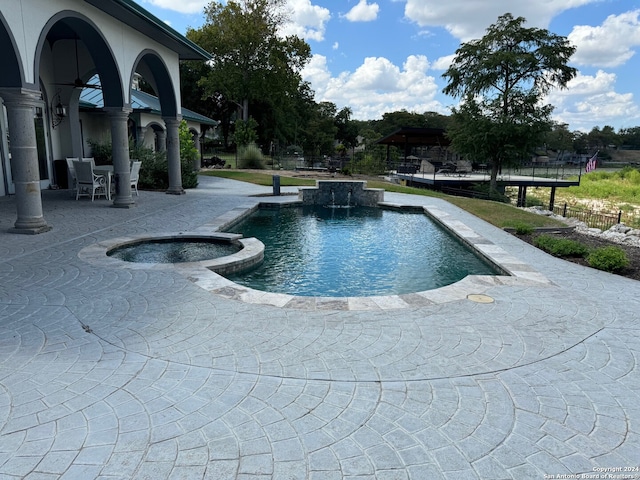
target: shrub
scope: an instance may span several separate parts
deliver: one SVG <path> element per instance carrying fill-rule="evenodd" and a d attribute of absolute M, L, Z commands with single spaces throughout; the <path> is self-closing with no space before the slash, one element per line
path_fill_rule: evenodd
<path fill-rule="evenodd" d="M 168 178 L 168 164 L 166 156 L 166 152 L 155 152 L 149 148 L 141 145 L 135 146 L 130 144 L 130 158 L 142 161 L 142 166 L 140 171 L 139 184 L 139 189 L 158 190 L 165 190 L 169 187 Z M 193 160 L 188 158 L 181 158 L 181 165 L 182 187 L 186 189 L 197 187 L 197 172 L 194 171 L 193 164 Z"/>
<path fill-rule="evenodd" d="M 140 149 L 137 147 L 137 156 L 131 156 L 131 157 L 142 161 L 139 177 L 139 188 L 150 190 L 166 190 L 168 187 L 168 166 L 165 152 L 154 152 L 148 148 L 148 154 L 141 154 Z"/>
<path fill-rule="evenodd" d="M 539 235 L 534 241 L 535 246 L 557 257 L 584 257 L 590 252 L 587 246 L 577 241 L 562 238 L 558 238 L 548 235 Z"/>
<path fill-rule="evenodd" d="M 507 226 L 515 229 L 515 233 L 518 235 L 529 235 L 534 232 L 534 227 L 531 225 L 525 222 L 519 221 L 514 221 L 516 222 L 512 222 L 512 224 Z"/>
<path fill-rule="evenodd" d="M 246 146 L 250 145 L 255 142 L 259 138 L 256 132 L 258 125 L 256 120 L 251 117 L 246 121 L 239 120 L 235 124 L 235 129 L 233 135 L 233 142 L 238 146 Z"/>
<path fill-rule="evenodd" d="M 94 159 L 96 165 L 112 165 L 112 144 L 110 139 L 106 139 L 100 140 L 89 139 L 87 142 L 91 148 L 91 154 Z"/>
<path fill-rule="evenodd" d="M 238 167 L 245 169 L 264 169 L 263 156 L 262 152 L 257 145 L 252 143 L 243 147 L 238 147 Z"/>
<path fill-rule="evenodd" d="M 199 153 L 194 143 L 193 135 L 189 129 L 187 122 L 184 120 L 182 120 L 179 127 L 179 135 L 180 155 L 181 161 L 185 160 L 190 161 L 194 166 L 199 156 Z"/>
<path fill-rule="evenodd" d="M 625 252 L 621 247 L 614 246 L 597 248 L 588 255 L 587 260 L 590 266 L 597 269 L 609 272 L 617 272 L 629 266 L 629 260 Z"/>
<path fill-rule="evenodd" d="M 527 198 L 526 196 L 525 206 L 528 207 L 533 207 L 538 206 L 543 207 L 545 206 L 545 202 L 543 200 L 533 196 L 528 196 Z"/>

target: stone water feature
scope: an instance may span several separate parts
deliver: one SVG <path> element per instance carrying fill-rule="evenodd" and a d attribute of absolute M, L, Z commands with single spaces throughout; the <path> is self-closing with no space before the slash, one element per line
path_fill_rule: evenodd
<path fill-rule="evenodd" d="M 346 207 L 359 206 L 376 207 L 379 203 L 384 201 L 384 190 L 375 188 L 366 188 L 366 181 L 322 180 L 316 180 L 316 187 L 300 187 L 298 197 L 304 205 L 319 205 L 331 207 Z"/>

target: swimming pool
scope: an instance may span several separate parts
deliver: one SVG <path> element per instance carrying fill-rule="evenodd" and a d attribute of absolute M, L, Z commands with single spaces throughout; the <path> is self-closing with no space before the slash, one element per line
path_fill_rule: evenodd
<path fill-rule="evenodd" d="M 407 213 L 374 207 L 332 208 L 317 206 L 292 207 L 282 206 L 278 208 L 261 208 L 227 230 L 248 237 L 256 237 L 265 244 L 264 261 L 260 266 L 247 272 L 225 276 L 234 282 L 258 290 L 302 296 L 331 297 L 346 297 L 402 294 L 434 289 L 454 283 L 469 275 L 500 275 L 501 271 L 478 255 L 423 213 Z"/>

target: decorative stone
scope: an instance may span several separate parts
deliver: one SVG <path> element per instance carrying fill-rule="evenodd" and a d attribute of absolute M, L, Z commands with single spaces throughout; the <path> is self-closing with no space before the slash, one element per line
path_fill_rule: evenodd
<path fill-rule="evenodd" d="M 607 231 L 618 233 L 625 234 L 632 230 L 631 228 L 627 226 L 623 223 L 619 223 L 619 224 L 614 225 Z"/>
<path fill-rule="evenodd" d="M 365 188 L 366 181 L 321 180 L 316 180 L 316 187 L 303 187 L 299 189 L 298 197 L 304 205 L 318 205 L 338 207 L 365 206 L 374 207 L 384 200 L 384 189 L 377 189 Z"/>
<path fill-rule="evenodd" d="M 576 219 L 563 217 L 537 206 L 524 209 L 530 212 L 555 218 L 565 223 L 570 226 L 574 226 L 575 231 L 582 234 L 598 237 L 620 244 L 635 246 L 640 248 L 640 229 L 633 229 L 622 223 L 614 225 L 604 232 L 600 229 L 596 228 L 590 228 L 583 222 Z"/>

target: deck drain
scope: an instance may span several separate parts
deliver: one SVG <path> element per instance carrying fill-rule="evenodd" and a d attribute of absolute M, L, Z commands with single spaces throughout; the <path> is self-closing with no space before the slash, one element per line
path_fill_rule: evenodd
<path fill-rule="evenodd" d="M 477 303 L 493 303 L 494 301 L 495 300 L 491 297 L 483 294 L 469 294 L 468 296 L 467 294 L 467 299 Z"/>

